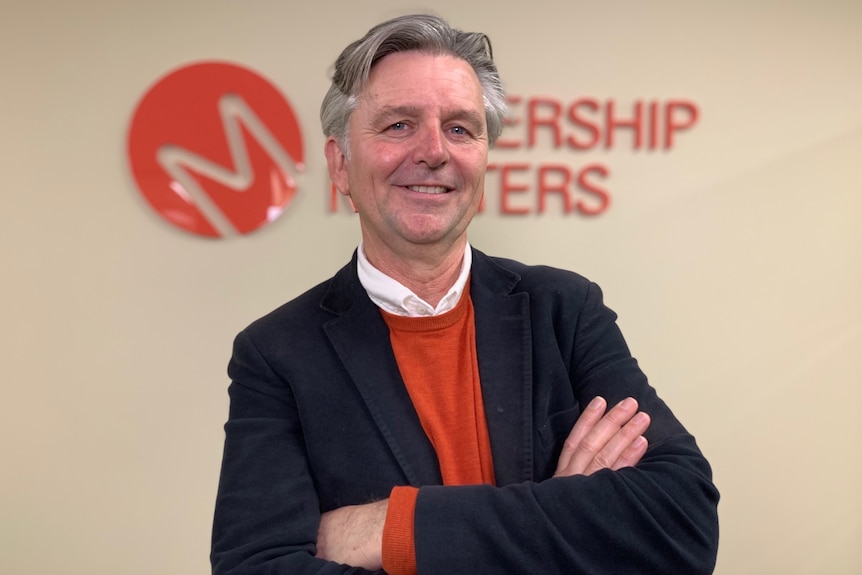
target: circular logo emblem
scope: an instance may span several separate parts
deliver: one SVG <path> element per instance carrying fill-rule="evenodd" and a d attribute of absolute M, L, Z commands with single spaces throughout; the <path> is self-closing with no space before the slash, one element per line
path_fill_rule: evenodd
<path fill-rule="evenodd" d="M 206 62 L 185 66 L 170 73 L 155 83 L 139 102 L 130 124 L 127 147 L 131 171 L 140 192 L 161 217 L 183 230 L 204 236 L 221 237 L 248 233 L 276 219 L 288 205 L 296 192 L 295 174 L 303 171 L 303 144 L 299 125 L 289 102 L 269 81 L 248 69 L 228 63 Z"/>

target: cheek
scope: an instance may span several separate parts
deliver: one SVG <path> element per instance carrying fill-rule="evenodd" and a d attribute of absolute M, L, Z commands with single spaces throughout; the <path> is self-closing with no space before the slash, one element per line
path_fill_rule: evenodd
<path fill-rule="evenodd" d="M 353 170 L 353 176 L 367 180 L 374 180 L 378 181 L 386 179 L 390 175 L 402 164 L 403 155 L 387 147 L 379 147 L 369 147 L 363 154 L 361 158 L 357 158 Z"/>
<path fill-rule="evenodd" d="M 379 151 L 375 158 L 375 164 L 377 173 L 383 176 L 387 176 L 397 171 L 401 166 L 405 164 L 406 153 L 400 149 L 390 147 L 386 147 Z"/>
<path fill-rule="evenodd" d="M 477 185 L 483 185 L 484 180 L 488 165 L 487 154 L 477 154 L 474 156 L 466 159 L 461 165 L 461 169 L 464 176 L 469 182 L 473 182 Z"/>

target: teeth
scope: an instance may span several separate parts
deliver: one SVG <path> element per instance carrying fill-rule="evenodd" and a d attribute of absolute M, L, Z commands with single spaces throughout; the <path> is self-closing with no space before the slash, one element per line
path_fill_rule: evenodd
<path fill-rule="evenodd" d="M 409 186 L 409 189 L 419 193 L 428 194 L 441 194 L 446 192 L 448 188 L 441 186 Z"/>

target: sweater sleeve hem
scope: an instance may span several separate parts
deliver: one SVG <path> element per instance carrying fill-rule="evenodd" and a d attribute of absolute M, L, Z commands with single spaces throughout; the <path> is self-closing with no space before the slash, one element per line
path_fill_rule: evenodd
<path fill-rule="evenodd" d="M 391 491 L 383 533 L 382 556 L 383 569 L 390 575 L 416 575 L 417 571 L 415 550 L 414 529 L 414 522 L 416 502 L 418 494 L 418 488 L 406 486 L 396 486 Z"/>

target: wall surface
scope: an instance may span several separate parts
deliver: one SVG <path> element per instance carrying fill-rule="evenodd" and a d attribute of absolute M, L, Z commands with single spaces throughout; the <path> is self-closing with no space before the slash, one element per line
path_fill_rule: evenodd
<path fill-rule="evenodd" d="M 472 225 L 471 243 L 489 253 L 573 269 L 599 282 L 645 372 L 710 457 L 722 495 L 719 575 L 862 574 L 862 427 L 859 361 L 862 345 L 862 5 L 856 1 L 727 2 L 538 0 L 509 8 L 498 2 L 441 0 L 430 5 L 378 0 L 358 3 L 202 0 L 131 2 L 45 0 L 4 6 L 0 20 L 0 186 L 1 352 L 4 379 L 0 391 L 0 572 L 19 575 L 62 573 L 146 575 L 208 573 L 209 533 L 227 411 L 225 368 L 234 334 L 255 318 L 320 281 L 345 262 L 358 240 L 358 222 L 342 205 L 332 214 L 317 113 L 337 51 L 382 18 L 431 9 L 461 28 L 489 33 L 507 90 L 521 97 L 506 137 L 522 147 L 492 151 L 496 166 L 522 166 L 505 176 L 527 191 L 508 193 L 504 210 L 500 168 L 489 175 L 485 210 Z M 158 217 L 138 192 L 125 156 L 128 124 L 140 97 L 161 75 L 200 60 L 225 60 L 256 70 L 280 89 L 299 116 L 307 156 L 295 199 L 279 220 L 254 233 L 223 240 L 203 239 L 176 229 Z M 555 143 L 552 124 L 536 129 L 534 147 L 525 146 L 529 99 L 569 104 L 581 98 L 615 103 L 621 117 L 632 116 L 636 102 L 690 102 L 698 111 L 697 123 L 677 133 L 671 148 L 635 149 L 633 129 L 617 129 L 613 146 L 576 150 Z M 539 212 L 534 184 L 542 167 L 565 166 L 572 173 L 598 164 L 607 176 L 589 175 L 611 201 L 600 215 L 565 213 L 558 194 Z M 571 197 L 595 209 L 598 195 L 572 186 Z M 557 124 L 565 135 L 591 136 L 563 118 Z"/>

